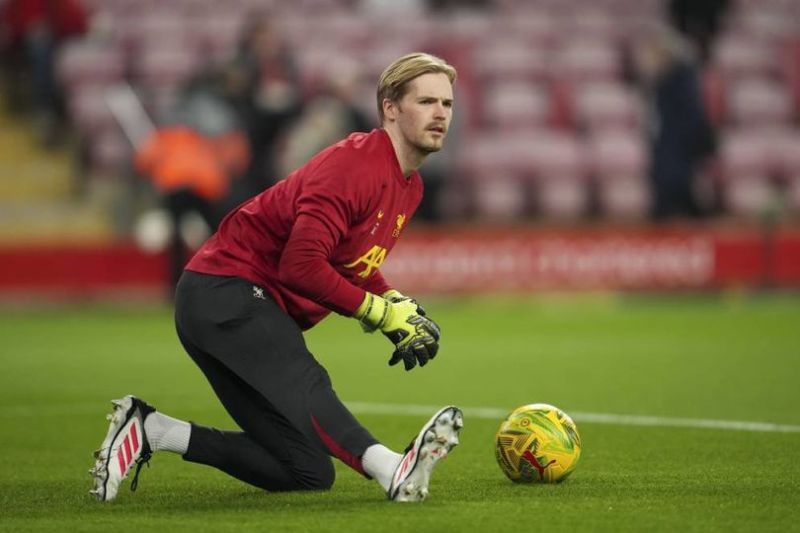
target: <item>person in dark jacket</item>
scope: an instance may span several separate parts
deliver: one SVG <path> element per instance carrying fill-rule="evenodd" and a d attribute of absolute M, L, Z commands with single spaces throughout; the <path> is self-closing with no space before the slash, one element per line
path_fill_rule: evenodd
<path fill-rule="evenodd" d="M 653 192 L 652 216 L 656 221 L 676 216 L 699 217 L 704 213 L 694 193 L 696 172 L 700 163 L 715 151 L 715 136 L 704 105 L 700 85 L 700 78 L 692 46 L 673 30 L 664 28 L 647 35 L 635 48 L 634 59 L 647 104 L 646 124 L 651 156 L 650 178 Z"/>
<path fill-rule="evenodd" d="M 60 139 L 60 130 L 63 125 L 64 116 L 63 93 L 56 76 L 55 60 L 59 49 L 68 39 L 82 35 L 88 31 L 89 14 L 80 0 L 9 0 L 0 4 L 0 61 L 7 79 L 8 103 L 14 112 L 30 104 L 36 133 L 41 143 L 46 146 L 54 146 Z"/>

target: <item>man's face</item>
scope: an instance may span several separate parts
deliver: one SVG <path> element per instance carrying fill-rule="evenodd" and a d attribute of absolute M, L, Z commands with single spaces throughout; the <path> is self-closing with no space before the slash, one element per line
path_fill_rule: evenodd
<path fill-rule="evenodd" d="M 451 121 L 453 106 L 453 90 L 449 78 L 444 73 L 429 73 L 420 76 L 410 81 L 407 92 L 399 102 L 390 104 L 384 111 L 388 120 L 395 120 L 406 142 L 413 147 L 425 154 L 436 152 L 441 149 Z"/>

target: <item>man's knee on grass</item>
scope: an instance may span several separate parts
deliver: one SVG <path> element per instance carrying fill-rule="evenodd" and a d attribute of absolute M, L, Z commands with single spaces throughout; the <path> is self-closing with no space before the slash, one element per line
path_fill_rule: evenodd
<path fill-rule="evenodd" d="M 336 474 L 332 460 L 328 456 L 321 457 L 301 466 L 295 466 L 290 469 L 293 476 L 297 481 L 299 485 L 299 490 L 329 490 L 334 484 Z"/>

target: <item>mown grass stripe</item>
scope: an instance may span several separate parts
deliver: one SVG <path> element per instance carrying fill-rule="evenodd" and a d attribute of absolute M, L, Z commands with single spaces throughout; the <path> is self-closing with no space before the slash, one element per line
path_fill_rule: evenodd
<path fill-rule="evenodd" d="M 800 425 L 771 423 L 766 422 L 686 418 L 675 417 L 570 411 L 568 414 L 579 424 L 590 423 L 612 425 L 710 429 L 772 433 L 800 433 Z M 0 419 L 22 418 L 36 416 L 69 416 L 102 413 L 103 403 L 82 404 L 32 405 L 16 405 L 0 406 Z M 442 406 L 414 404 L 396 404 L 354 401 L 349 401 L 345 404 L 355 414 L 399 415 L 404 416 L 428 416 Z M 467 418 L 487 419 L 500 421 L 508 415 L 512 409 L 473 406 L 462 408 Z"/>
<path fill-rule="evenodd" d="M 614 425 L 647 426 L 685 428 L 713 429 L 739 431 L 789 433 L 800 433 L 800 425 L 780 424 L 766 422 L 684 418 L 679 418 L 656 416 L 582 412 L 571 412 L 567 413 L 578 423 L 590 423 Z M 356 414 L 428 415 L 437 410 L 440 406 L 407 404 L 390 404 L 367 402 L 346 402 L 347 406 Z M 493 419 L 499 421 L 508 415 L 512 410 L 493 407 L 462 407 L 466 418 Z"/>

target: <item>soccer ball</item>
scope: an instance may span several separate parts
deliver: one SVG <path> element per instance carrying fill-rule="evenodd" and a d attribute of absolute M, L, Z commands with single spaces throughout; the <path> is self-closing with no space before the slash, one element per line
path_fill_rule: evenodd
<path fill-rule="evenodd" d="M 496 458 L 501 469 L 513 482 L 558 482 L 567 477 L 575 468 L 579 461 L 581 453 L 581 441 L 576 425 L 568 415 L 556 407 L 548 404 L 539 403 L 522 406 L 516 409 L 502 422 L 496 435 Z"/>

